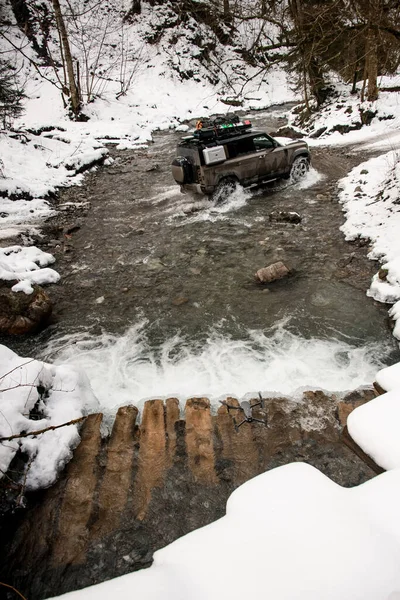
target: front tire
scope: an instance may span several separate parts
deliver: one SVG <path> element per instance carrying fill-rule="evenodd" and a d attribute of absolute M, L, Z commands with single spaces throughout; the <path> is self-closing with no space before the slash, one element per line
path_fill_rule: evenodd
<path fill-rule="evenodd" d="M 295 183 L 299 181 L 304 178 L 307 174 L 309 170 L 309 162 L 307 158 L 303 156 L 301 156 L 294 159 L 290 172 L 290 180 Z"/>

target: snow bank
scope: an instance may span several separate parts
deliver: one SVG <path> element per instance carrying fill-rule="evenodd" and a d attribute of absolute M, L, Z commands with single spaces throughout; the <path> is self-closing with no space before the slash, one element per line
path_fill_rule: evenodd
<path fill-rule="evenodd" d="M 380 396 L 369 402 L 357 408 L 349 415 L 347 424 L 350 435 L 361 448 L 379 465 L 386 470 L 400 468 L 400 438 L 399 434 L 400 418 L 400 389 L 398 388 Z"/>
<path fill-rule="evenodd" d="M 53 263 L 55 259 L 52 255 L 41 250 L 33 246 L 29 247 L 15 246 L 0 248 L 0 280 L 10 281 L 19 280 L 11 289 L 15 292 L 22 291 L 27 294 L 31 294 L 33 290 L 32 284 L 43 285 L 49 283 L 57 283 L 61 276 L 54 270 L 46 266 Z"/>
<path fill-rule="evenodd" d="M 226 516 L 214 523 L 187 535 L 155 553 L 153 567 L 60 597 L 72 600 L 101 600 L 109 598 L 116 600 L 134 597 L 143 600 L 160 600 L 166 598 L 198 600 L 242 600 L 247 597 L 253 600 L 322 600 L 394 600 L 400 588 L 400 527 L 398 517 L 398 506 L 400 498 L 400 469 L 384 474 L 356 488 L 350 489 L 341 488 L 311 466 L 301 463 L 293 463 L 262 474 L 239 487 L 228 500 Z"/>
<path fill-rule="evenodd" d="M 376 375 L 375 380 L 382 389 L 386 391 L 390 391 L 394 389 L 400 389 L 400 363 L 394 363 L 396 364 L 384 368 L 379 371 Z"/>
<path fill-rule="evenodd" d="M 62 365 L 56 367 L 34 359 L 22 358 L 4 346 L 0 346 L 0 437 L 7 437 L 25 432 L 42 430 L 47 427 L 61 424 L 97 410 L 97 401 L 92 392 L 86 376 L 75 368 Z M 13 458 L 19 450 L 27 456 L 26 476 L 26 485 L 28 489 L 36 489 L 49 486 L 55 481 L 58 473 L 72 457 L 72 451 L 80 440 L 77 425 L 71 425 L 35 436 L 0 442 L 0 478 L 6 473 Z"/>
<path fill-rule="evenodd" d="M 392 91 L 380 91 L 377 101 L 373 102 L 360 101 L 360 91 L 362 83 L 358 84 L 357 94 L 351 94 L 349 85 L 337 81 L 333 84 L 334 92 L 308 122 L 302 122 L 296 109 L 290 114 L 289 121 L 293 126 L 300 126 L 303 131 L 311 137 L 307 140 L 310 146 L 325 146 L 360 145 L 364 148 L 388 150 L 398 147 L 400 140 L 400 92 Z M 378 79 L 378 84 L 383 90 L 398 87 L 399 75 L 382 77 Z"/>
<path fill-rule="evenodd" d="M 339 200 L 342 204 L 346 217 L 346 222 L 341 228 L 345 235 L 347 240 L 353 240 L 359 237 L 369 240 L 371 245 L 371 249 L 368 255 L 372 260 L 379 260 L 382 264 L 382 268 L 374 277 L 368 295 L 381 302 L 396 303 L 389 312 L 390 316 L 397 321 L 400 316 L 400 250 L 400 212 L 399 207 L 400 185 L 400 154 L 396 151 L 391 151 L 376 158 L 371 159 L 363 163 L 351 171 L 349 175 L 339 182 Z M 396 337 L 400 339 L 400 323 L 399 320 L 393 332 Z"/>

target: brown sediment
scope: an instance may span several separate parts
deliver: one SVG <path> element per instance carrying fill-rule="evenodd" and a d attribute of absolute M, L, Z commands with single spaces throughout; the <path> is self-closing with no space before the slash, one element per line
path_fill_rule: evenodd
<path fill-rule="evenodd" d="M 177 439 L 176 428 L 175 426 L 177 421 L 179 421 L 180 415 L 179 401 L 175 398 L 170 398 L 166 400 L 165 407 L 165 417 L 166 439 L 167 468 L 171 466 L 174 460 Z"/>
<path fill-rule="evenodd" d="M 93 497 L 98 477 L 97 468 L 97 457 L 99 453 L 101 444 L 100 426 L 102 419 L 102 414 L 94 414 L 87 417 L 81 432 L 81 441 L 74 454 L 74 458 L 69 464 L 66 477 L 66 485 L 61 507 L 59 520 L 52 552 L 52 560 L 56 565 L 69 564 L 78 564 L 85 561 L 85 553 L 89 537 L 88 523 L 93 507 Z"/>
<path fill-rule="evenodd" d="M 166 455 L 166 436 L 164 414 L 164 404 L 162 400 L 150 400 L 145 403 L 140 431 L 140 447 L 138 461 L 138 471 L 134 486 L 134 499 L 133 499 L 135 518 L 143 521 L 152 495 L 152 489 L 162 483 L 165 475 Z"/>
<path fill-rule="evenodd" d="M 132 477 L 132 473 L 135 445 L 134 431 L 138 410 L 135 406 L 126 406 L 118 409 L 107 450 L 107 461 L 104 476 L 100 488 L 98 504 L 98 516 L 91 533 L 96 537 L 100 537 L 118 527 L 119 520 L 126 506 L 128 500 Z"/>
<path fill-rule="evenodd" d="M 234 425 L 234 418 L 237 424 L 242 421 L 243 413 L 234 409 L 229 413 L 226 406 L 221 406 L 218 411 L 216 422 L 222 445 L 221 458 L 229 461 L 233 461 L 233 470 L 232 477 L 236 484 L 240 484 L 255 476 L 259 471 L 259 456 L 256 443 L 254 437 L 254 429 L 245 424 L 236 432 Z M 232 406 L 239 406 L 238 400 L 231 398 L 227 398 L 227 402 Z"/>
<path fill-rule="evenodd" d="M 186 426 L 186 442 L 189 467 L 196 481 L 204 483 L 213 484 L 217 482 L 217 478 L 215 468 L 215 459 L 213 443 L 213 426 L 210 408 L 210 401 L 206 398 L 192 398 L 187 401 L 185 410 Z"/>

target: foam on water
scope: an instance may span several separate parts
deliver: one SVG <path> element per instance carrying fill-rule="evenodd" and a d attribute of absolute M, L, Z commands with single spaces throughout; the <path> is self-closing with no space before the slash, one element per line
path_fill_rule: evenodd
<path fill-rule="evenodd" d="M 241 185 L 237 184 L 234 190 L 225 201 L 221 201 L 217 196 L 214 198 L 204 198 L 200 196 L 197 198 L 189 194 L 184 196 L 181 200 L 169 209 L 171 215 L 170 219 L 180 226 L 190 223 L 194 223 L 202 221 L 214 222 L 224 220 L 231 214 L 243 207 L 248 202 L 252 195 L 250 190 L 245 190 Z"/>
<path fill-rule="evenodd" d="M 310 168 L 306 176 L 300 181 L 295 185 L 300 189 L 307 189 L 311 187 L 325 178 L 323 174 L 319 173 L 314 167 L 310 166 Z"/>
<path fill-rule="evenodd" d="M 59 363 L 73 364 L 85 371 L 102 408 L 106 415 L 112 415 L 118 406 L 135 403 L 140 409 L 145 399 L 175 396 L 183 400 L 193 396 L 206 396 L 216 405 L 221 397 L 231 395 L 241 398 L 250 393 L 261 391 L 293 395 L 301 388 L 347 391 L 372 382 L 377 371 L 382 365 L 379 359 L 385 353 L 385 349 L 377 345 L 358 348 L 342 341 L 303 338 L 291 333 L 283 323 L 267 334 L 260 331 L 248 331 L 242 339 L 227 337 L 214 328 L 204 343 L 193 343 L 177 335 L 156 348 L 152 347 L 149 337 L 155 333 L 145 321 L 131 328 L 122 336 L 105 334 L 95 337 L 86 332 L 55 338 L 46 349 L 46 357 Z"/>

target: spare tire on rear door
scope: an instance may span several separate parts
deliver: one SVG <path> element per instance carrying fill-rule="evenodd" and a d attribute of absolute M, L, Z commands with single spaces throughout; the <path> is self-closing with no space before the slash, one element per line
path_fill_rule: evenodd
<path fill-rule="evenodd" d="M 193 183 L 194 179 L 193 166 L 189 160 L 185 157 L 179 156 L 173 160 L 172 165 L 172 174 L 176 182 L 182 185 L 187 184 Z"/>

